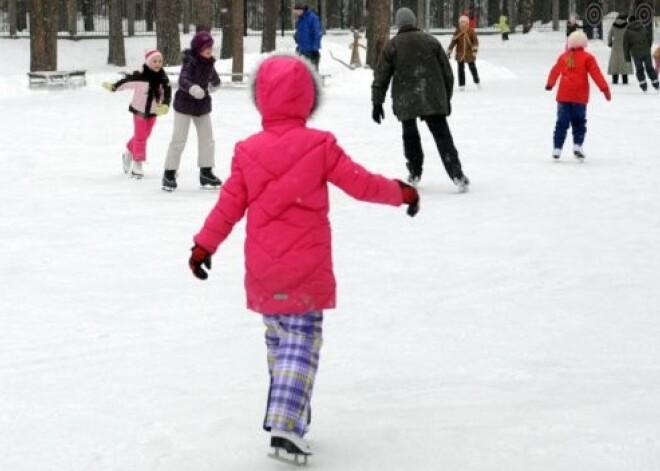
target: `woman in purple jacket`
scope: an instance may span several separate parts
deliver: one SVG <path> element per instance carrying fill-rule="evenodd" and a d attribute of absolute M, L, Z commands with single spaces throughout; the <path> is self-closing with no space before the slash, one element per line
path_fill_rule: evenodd
<path fill-rule="evenodd" d="M 183 63 L 179 77 L 177 90 L 174 100 L 174 125 L 172 139 L 169 146 L 162 183 L 163 190 L 174 191 L 177 187 L 176 176 L 182 154 L 186 144 L 191 120 L 194 124 L 198 134 L 198 165 L 200 169 L 200 184 L 204 187 L 218 188 L 222 183 L 213 173 L 215 145 L 214 141 L 210 116 L 211 110 L 211 95 L 220 85 L 221 81 L 215 69 L 215 59 L 212 54 L 213 39 L 210 33 L 206 31 L 200 31 L 192 38 L 191 47 L 183 52 Z"/>

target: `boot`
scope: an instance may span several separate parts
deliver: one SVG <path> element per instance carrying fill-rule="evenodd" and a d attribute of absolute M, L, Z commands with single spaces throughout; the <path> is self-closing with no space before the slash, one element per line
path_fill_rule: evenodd
<path fill-rule="evenodd" d="M 176 175 L 176 170 L 165 170 L 162 180 L 162 190 L 172 192 L 177 188 Z"/>
<path fill-rule="evenodd" d="M 222 181 L 213 174 L 211 167 L 201 167 L 200 170 L 200 186 L 205 187 L 217 188 L 222 185 Z"/>

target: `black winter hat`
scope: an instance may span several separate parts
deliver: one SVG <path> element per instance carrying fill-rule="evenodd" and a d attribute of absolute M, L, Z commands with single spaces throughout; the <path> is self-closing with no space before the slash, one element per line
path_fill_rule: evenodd
<path fill-rule="evenodd" d="M 304 1 L 296 0 L 294 4 L 294 9 L 297 10 L 305 10 L 308 8 Z"/>

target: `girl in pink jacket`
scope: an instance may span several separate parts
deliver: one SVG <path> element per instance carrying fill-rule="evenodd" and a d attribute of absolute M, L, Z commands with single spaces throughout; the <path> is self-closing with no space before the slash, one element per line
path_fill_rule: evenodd
<path fill-rule="evenodd" d="M 171 100 L 171 88 L 167 75 L 163 69 L 163 60 L 161 52 L 156 49 L 150 49 L 145 54 L 145 61 L 142 71 L 136 71 L 115 83 L 104 82 L 103 87 L 112 92 L 127 90 L 133 90 L 134 94 L 128 110 L 133 114 L 134 134 L 126 145 L 126 150 L 122 156 L 124 173 L 130 173 L 134 177 L 140 179 L 144 175 L 142 164 L 146 159 L 146 143 L 151 133 L 157 117 L 167 113 Z"/>
<path fill-rule="evenodd" d="M 253 84 L 253 98 L 262 117 L 263 130 L 236 144 L 229 177 L 223 186 L 217 203 L 208 216 L 201 230 L 195 237 L 189 266 L 197 278 L 206 279 L 212 256 L 237 222 L 247 215 L 245 249 L 247 308 L 263 315 L 271 382 L 264 428 L 271 433 L 271 444 L 276 450 L 283 449 L 298 456 L 312 454 L 309 445 L 303 438 L 308 429 L 311 398 L 322 339 L 323 310 L 335 308 L 335 280 L 332 261 L 328 183 L 332 183 L 358 200 L 395 206 L 408 204 L 408 215 L 414 216 L 419 208 L 419 196 L 412 186 L 370 172 L 350 159 L 329 132 L 308 128 L 305 124 L 318 105 L 320 96 L 319 78 L 309 63 L 296 57 L 277 55 L 267 59 L 258 67 Z"/>

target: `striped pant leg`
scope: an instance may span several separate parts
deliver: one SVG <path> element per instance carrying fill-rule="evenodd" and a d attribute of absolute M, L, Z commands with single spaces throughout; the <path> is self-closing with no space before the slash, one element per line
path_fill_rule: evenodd
<path fill-rule="evenodd" d="M 317 311 L 302 315 L 263 316 L 266 327 L 266 342 L 268 350 L 268 360 L 271 377 L 268 406 L 263 428 L 291 431 L 302 437 L 308 430 L 307 420 L 314 383 L 319 361 L 319 354 L 322 343 L 322 311 Z"/>

